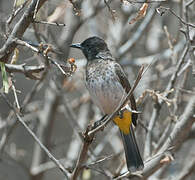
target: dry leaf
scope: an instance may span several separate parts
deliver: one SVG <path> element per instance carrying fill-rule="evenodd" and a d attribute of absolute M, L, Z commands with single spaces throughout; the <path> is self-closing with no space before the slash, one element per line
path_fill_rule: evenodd
<path fill-rule="evenodd" d="M 7 73 L 5 67 L 5 63 L 1 62 L 0 63 L 1 70 L 3 85 L 3 91 L 7 94 L 8 94 L 10 86 L 8 79 Z"/>
<path fill-rule="evenodd" d="M 75 63 L 75 59 L 74 58 L 70 58 L 69 57 L 68 62 L 71 66 L 71 70 L 73 74 L 76 70 L 77 68 L 77 67 Z"/>
<path fill-rule="evenodd" d="M 130 24 L 132 24 L 144 17 L 145 17 L 147 11 L 148 5 L 148 3 L 144 3 L 140 9 L 136 17 L 132 19 L 129 23 Z"/>
<path fill-rule="evenodd" d="M 166 155 L 168 156 L 164 156 L 166 157 L 164 158 L 160 161 L 161 164 L 165 164 L 170 163 L 173 159 L 174 158 L 170 155 Z"/>
<path fill-rule="evenodd" d="M 69 58 L 68 60 L 69 64 L 74 64 L 75 63 L 75 59 L 73 58 Z"/>
<path fill-rule="evenodd" d="M 14 50 L 14 53 L 11 60 L 11 64 L 16 64 L 17 61 L 19 56 L 19 51 L 16 47 Z"/>

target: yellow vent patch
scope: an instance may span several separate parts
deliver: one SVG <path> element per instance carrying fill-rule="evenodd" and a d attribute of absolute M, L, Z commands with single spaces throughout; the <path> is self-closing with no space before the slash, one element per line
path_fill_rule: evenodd
<path fill-rule="evenodd" d="M 124 134 L 129 134 L 130 132 L 130 126 L 132 122 L 132 113 L 126 109 L 125 110 L 120 112 L 121 114 L 122 112 L 122 114 L 115 117 L 114 120 L 115 123 Z"/>

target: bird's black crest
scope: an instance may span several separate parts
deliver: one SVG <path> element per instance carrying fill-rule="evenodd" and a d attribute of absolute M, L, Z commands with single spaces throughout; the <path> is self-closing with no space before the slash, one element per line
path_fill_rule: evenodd
<path fill-rule="evenodd" d="M 83 52 L 83 53 L 86 57 L 89 60 L 96 59 L 96 57 L 99 53 L 104 52 L 110 51 L 109 50 L 107 46 L 107 45 L 104 40 L 98 37 L 94 36 L 95 37 L 91 37 L 87 39 L 81 43 L 81 48 Z"/>

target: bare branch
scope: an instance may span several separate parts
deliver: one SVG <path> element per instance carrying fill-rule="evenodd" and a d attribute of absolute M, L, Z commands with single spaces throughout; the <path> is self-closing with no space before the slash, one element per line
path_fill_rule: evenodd
<path fill-rule="evenodd" d="M 113 21 L 115 21 L 116 17 L 116 15 L 115 12 L 116 14 L 115 10 L 111 9 L 110 5 L 109 4 L 107 1 L 108 0 L 104 0 L 104 2 L 110 13 L 112 17 Z"/>
<path fill-rule="evenodd" d="M 29 66 L 25 64 L 16 65 L 12 64 L 5 64 L 6 70 L 6 71 L 10 73 L 17 72 L 22 73 L 27 77 L 31 79 L 40 79 L 40 76 L 32 75 L 38 73 L 39 73 L 44 71 L 45 67 L 44 65 L 34 66 Z"/>
<path fill-rule="evenodd" d="M 164 155 L 164 152 L 168 151 L 166 150 L 174 152 L 178 146 L 180 146 L 184 141 L 184 140 L 187 136 L 191 127 L 194 122 L 194 119 L 192 118 L 194 105 L 195 103 L 195 96 L 193 96 L 187 104 L 183 113 L 176 124 L 169 137 L 163 145 L 159 151 L 158 154 L 160 154 L 159 156 L 149 162 L 145 164 L 145 167 L 142 173 L 143 177 L 146 178 L 148 177 L 155 172 L 161 167 L 165 164 L 164 163 L 160 163 L 161 159 L 163 159 Z M 170 149 L 172 150 L 167 150 L 171 147 L 175 147 L 173 148 Z"/>
<path fill-rule="evenodd" d="M 32 137 L 39 145 L 41 148 L 47 155 L 56 165 L 63 173 L 66 178 L 68 179 L 69 173 L 59 161 L 59 160 L 56 159 L 50 152 L 41 142 L 34 133 L 27 125 L 20 116 L 13 106 L 7 101 L 7 97 L 1 92 L 0 93 L 1 95 L 4 99 L 8 105 L 14 112 L 18 120 L 24 127 Z"/>
<path fill-rule="evenodd" d="M 8 18 L 6 22 L 8 25 L 11 24 L 12 21 L 16 16 L 25 6 L 29 0 L 26 0 L 19 8 L 15 9 L 16 7 L 15 8 L 17 0 L 15 0 L 12 13 L 10 17 Z"/>
<path fill-rule="evenodd" d="M 159 117 L 159 113 L 161 109 L 162 105 L 164 101 L 161 99 L 159 100 L 157 100 L 156 104 L 154 106 L 153 113 L 152 111 L 152 116 L 149 123 L 149 130 L 146 137 L 146 141 L 145 148 L 144 153 L 145 151 L 145 157 L 146 157 L 150 156 L 152 151 L 151 148 L 152 141 L 151 140 L 152 134 L 151 134 L 156 122 L 158 117 Z M 178 73 L 184 61 L 187 54 L 189 48 L 187 44 L 183 51 L 182 55 L 176 67 L 176 69 L 174 73 L 173 73 L 167 86 L 166 89 L 164 96 L 164 97 L 168 97 L 170 93 L 170 90 L 175 87 L 174 86 L 177 76 Z"/>
<path fill-rule="evenodd" d="M 155 12 L 155 7 L 158 7 L 159 5 L 158 3 L 154 5 L 156 6 L 149 10 L 146 16 L 143 21 L 137 29 L 136 31 L 130 39 L 126 42 L 119 48 L 118 53 L 119 57 L 123 56 L 126 53 L 131 50 L 131 49 L 143 34 L 144 31 L 147 27 L 151 21 L 153 16 L 154 16 Z"/>
<path fill-rule="evenodd" d="M 37 21 L 35 20 L 32 22 L 36 23 L 48 25 L 61 26 L 67 26 L 63 23 L 51 22 L 41 21 Z"/>
<path fill-rule="evenodd" d="M 41 0 L 37 0 L 34 12 L 33 19 L 37 18 L 36 17 L 37 11 L 38 13 L 38 8 L 40 1 Z"/>
<path fill-rule="evenodd" d="M 177 148 L 180 145 L 184 142 L 183 140 L 185 139 L 190 131 L 191 128 L 194 122 L 194 118 L 192 116 L 194 112 L 195 96 L 192 96 L 189 101 L 185 108 L 184 112 L 183 113 L 180 117 L 173 130 L 169 137 L 163 145 L 159 151 L 160 152 L 162 152 L 169 147 L 173 146 Z"/>
<path fill-rule="evenodd" d="M 12 86 L 11 86 L 13 91 L 16 104 L 17 109 L 20 110 L 20 107 L 17 94 L 16 91 L 16 89 L 12 81 Z"/>
<path fill-rule="evenodd" d="M 170 11 L 172 15 L 173 14 L 176 18 L 177 17 L 178 20 L 185 25 L 189 25 L 191 27 L 195 28 L 195 25 L 190 23 L 185 22 L 182 18 L 177 15 L 172 9 L 161 6 L 158 8 L 157 7 L 157 12 L 162 16 L 165 12 L 166 11 Z"/>
<path fill-rule="evenodd" d="M 6 41 L 3 46 L 0 50 L 0 61 L 4 62 L 8 62 L 8 59 L 10 55 L 13 51 L 17 45 L 14 39 L 16 38 L 21 39 L 24 33 L 30 24 L 31 23 L 33 22 L 33 16 L 36 5 L 38 0 L 32 0 L 30 4 L 24 13 L 22 17 L 19 21 L 15 26 L 13 30 Z M 40 2 L 38 8 L 38 9 L 42 8 L 40 7 L 48 0 L 40 0 Z"/>

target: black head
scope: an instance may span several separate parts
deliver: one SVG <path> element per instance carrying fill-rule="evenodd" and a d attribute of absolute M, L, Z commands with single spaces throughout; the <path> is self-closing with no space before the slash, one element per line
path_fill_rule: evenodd
<path fill-rule="evenodd" d="M 88 60 L 90 60 L 97 59 L 97 55 L 100 53 L 109 52 L 109 50 L 107 46 L 107 45 L 104 40 L 98 37 L 94 36 L 95 37 L 91 37 L 87 39 L 81 43 L 75 44 L 73 44 L 69 47 L 77 48 L 81 49 L 83 53 L 87 59 Z"/>

